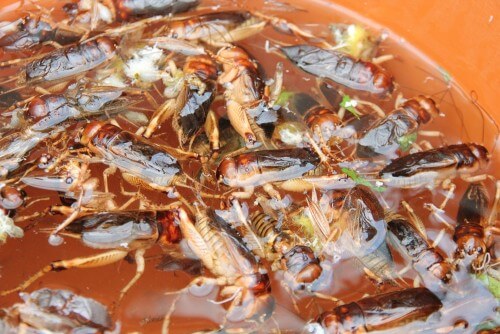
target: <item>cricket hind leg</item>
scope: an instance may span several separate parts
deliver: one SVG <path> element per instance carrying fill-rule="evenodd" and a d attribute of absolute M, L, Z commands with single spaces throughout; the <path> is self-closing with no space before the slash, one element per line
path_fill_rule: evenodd
<path fill-rule="evenodd" d="M 99 267 L 114 263 L 124 258 L 129 252 L 122 250 L 113 250 L 95 255 L 84 257 L 79 257 L 67 260 L 63 260 L 55 261 L 44 267 L 15 288 L 8 290 L 1 291 L 0 296 L 5 296 L 18 291 L 22 291 L 29 287 L 33 283 L 48 273 L 54 271 L 59 271 L 74 268 L 88 268 Z"/>
<path fill-rule="evenodd" d="M 171 318 L 175 311 L 176 306 L 180 299 L 183 295 L 190 291 L 190 287 L 191 288 L 195 286 L 200 286 L 205 284 L 222 285 L 215 279 L 201 276 L 194 279 L 185 287 L 179 290 L 165 293 L 167 295 L 176 295 L 163 319 L 161 334 L 165 334 L 169 333 L 169 329 L 171 321 Z"/>
<path fill-rule="evenodd" d="M 136 251 L 135 255 L 136 269 L 136 273 L 134 276 L 124 288 L 120 291 L 120 295 L 118 301 L 119 302 L 123 299 L 132 286 L 140 279 L 144 272 L 145 268 L 145 261 L 144 257 L 145 249 L 141 248 Z"/>

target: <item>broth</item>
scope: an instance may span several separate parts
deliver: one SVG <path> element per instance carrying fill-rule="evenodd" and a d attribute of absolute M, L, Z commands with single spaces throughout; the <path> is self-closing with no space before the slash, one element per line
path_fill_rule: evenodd
<path fill-rule="evenodd" d="M 346 93 L 375 101 L 387 112 L 393 109 L 395 99 L 398 91 L 408 98 L 419 94 L 428 95 L 436 100 L 445 116 L 436 118 L 420 129 L 442 131 L 446 144 L 465 142 L 482 143 L 493 155 L 486 173 L 499 177 L 499 163 L 496 152 L 498 128 L 488 112 L 481 108 L 475 92 L 466 93 L 448 74 L 401 38 L 358 15 L 320 1 L 308 2 L 307 8 L 299 1 L 290 1 L 290 5 L 273 1 L 208 1 L 203 1 L 198 11 L 205 12 L 236 9 L 260 10 L 290 21 L 320 37 L 327 37 L 329 23 L 362 23 L 374 32 L 387 34 L 387 38 L 379 46 L 379 54 L 393 54 L 396 58 L 382 64 L 394 77 L 398 87 L 390 99 L 377 100 L 369 95 L 343 88 Z M 165 272 L 155 269 L 161 249 L 156 246 L 147 251 L 146 272 L 129 292 L 114 314 L 114 319 L 120 322 L 122 332 L 160 333 L 163 318 L 176 296 L 165 294 L 184 288 L 193 278 L 182 272 Z M 9 239 L 0 251 L 0 285 L 2 289 L 16 286 L 51 261 L 95 254 L 96 250 L 84 247 L 80 241 L 66 238 L 61 246 L 53 247 L 47 241 L 47 234 L 39 231 L 40 227 L 51 227 L 65 219 L 60 215 L 50 215 L 19 224 L 26 230 L 23 239 Z M 466 332 L 473 332 L 476 325 L 487 318 L 494 316 L 498 302 L 480 282 L 459 271 L 456 281 L 450 285 L 448 294 L 442 300 L 441 319 L 434 317 L 425 322 L 418 321 L 385 332 L 435 332 L 437 328 L 452 326 L 458 319 L 465 319 L 469 324 Z M 118 297 L 120 291 L 135 274 L 135 266 L 124 261 L 103 267 L 88 269 L 74 269 L 48 274 L 33 284 L 28 291 L 44 287 L 67 289 L 98 301 L 111 307 Z M 266 53 L 266 41 L 273 47 L 278 42 L 284 45 L 300 43 L 299 39 L 283 34 L 268 26 L 259 34 L 237 42 L 258 61 L 267 80 L 273 76 L 277 62 L 284 62 L 284 90 L 308 92 L 327 107 L 329 103 L 318 90 L 315 77 L 302 71 L 276 53 Z M 278 300 L 273 318 L 263 324 L 258 331 L 300 332 L 309 321 L 316 318 L 321 312 L 333 308 L 335 303 L 298 294 L 297 300 L 300 313 L 296 312 L 288 291 L 279 284 L 282 272 L 272 272 L 272 294 Z M 217 291 L 205 297 L 197 297 L 184 294 L 178 302 L 170 326 L 172 333 L 186 333 L 206 329 L 216 329 L 223 321 L 225 309 L 209 300 L 217 300 Z M 438 188 L 434 190 L 391 190 L 380 194 L 389 210 L 397 209 L 401 199 L 411 198 L 411 204 L 424 223 L 430 240 L 434 240 L 443 228 L 446 233 L 437 246 L 446 256 L 452 256 L 455 246 L 452 239 L 453 233 L 423 207 L 425 203 L 439 203 L 444 199 L 445 191 Z M 353 259 L 346 258 L 336 263 L 324 263 L 325 268 L 332 267 L 322 278 L 321 294 L 330 294 L 347 302 L 355 301 L 368 294 L 376 293 L 377 289 L 366 277 Z M 59 202 L 58 194 L 27 187 L 26 191 L 31 200 L 49 196 L 49 200 L 18 210 L 17 216 L 29 215 Z M 448 204 L 442 217 L 454 226 L 459 199 L 467 187 L 467 183 L 457 178 L 455 196 Z M 158 130 L 155 140 L 175 146 L 179 145 L 169 126 Z M 21 16 L 22 10 L 5 7 L 1 18 L 8 20 Z M 0 307 L 7 307 L 19 301 L 19 297 L 13 294 L 0 299 Z M 147 192 L 148 197 L 160 203 L 168 203 L 168 198 L 162 194 Z M 408 286 L 412 286 L 417 273 L 412 269 L 403 274 Z M 408 263 L 394 252 L 397 270 L 404 268 Z M 99 176 L 106 166 L 98 164 L 92 166 L 92 172 Z M 121 179 L 119 171 L 110 178 L 110 184 L 118 185 Z M 429 141 L 435 148 L 444 144 L 440 139 L 430 137 Z M 486 182 L 489 197 L 494 197 L 494 183 Z M 252 328 L 251 324 L 230 323 L 230 327 Z M 189 172 L 197 167 L 184 162 L 183 169 Z M 123 203 L 128 199 L 117 193 L 116 202 Z M 225 114 L 225 106 L 214 108 L 219 115 Z M 10 69 L 2 72 L 2 76 L 10 75 L 16 71 Z M 130 124 L 119 122 L 124 128 L 135 130 Z M 1 53 L 2 59 L 14 58 L 11 54 Z M 389 291 L 397 288 L 384 286 L 382 291 Z M 304 197 L 291 195 L 297 202 Z M 126 185 L 126 191 L 133 191 L 134 187 Z M 480 121 L 467 122 L 463 119 Z M 246 201 L 251 208 L 252 201 Z M 53 15 L 61 14 L 56 10 Z"/>

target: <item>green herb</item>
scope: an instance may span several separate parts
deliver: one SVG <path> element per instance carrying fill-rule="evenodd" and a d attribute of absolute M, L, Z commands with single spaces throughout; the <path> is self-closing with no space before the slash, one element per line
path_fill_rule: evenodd
<path fill-rule="evenodd" d="M 494 318 L 496 319 L 487 320 L 480 323 L 475 327 L 474 332 L 485 331 L 492 330 L 498 328 L 500 325 L 500 318 L 498 315 Z"/>
<path fill-rule="evenodd" d="M 312 237 L 315 235 L 313 226 L 310 218 L 306 214 L 302 213 L 301 214 L 295 215 L 294 215 L 292 219 L 294 223 L 295 224 L 301 229 L 303 233 L 310 237 Z"/>
<path fill-rule="evenodd" d="M 342 172 L 346 174 L 349 177 L 356 183 L 362 185 L 364 185 L 378 192 L 382 192 L 386 190 L 386 188 L 384 187 L 374 185 L 370 182 L 364 178 L 360 176 L 359 175 L 356 171 L 352 170 L 353 169 L 342 167 L 344 168 L 341 168 Z"/>
<path fill-rule="evenodd" d="M 360 118 L 360 114 L 359 113 L 356 109 L 355 106 L 356 102 L 353 100 L 351 100 L 350 96 L 346 95 L 345 94 L 342 98 L 342 101 L 340 102 L 340 106 L 344 108 L 348 111 L 350 112 L 358 119 Z"/>
<path fill-rule="evenodd" d="M 373 53 L 377 45 L 375 36 L 372 36 L 370 32 L 362 26 L 357 24 L 352 24 L 348 25 L 342 24 L 331 24 L 330 28 L 336 43 L 339 48 L 339 51 L 345 52 L 356 58 L 369 59 Z"/>
<path fill-rule="evenodd" d="M 452 77 L 444 68 L 440 67 L 438 67 L 438 70 L 442 77 L 444 81 L 448 84 L 452 81 Z"/>
<path fill-rule="evenodd" d="M 398 139 L 398 141 L 400 148 L 403 152 L 407 152 L 411 147 L 414 142 L 416 141 L 417 137 L 417 132 L 413 132 L 415 133 L 408 134 Z"/>
<path fill-rule="evenodd" d="M 276 101 L 275 104 L 282 106 L 285 106 L 294 95 L 295 94 L 294 92 L 286 91 L 285 90 L 281 92 Z"/>
<path fill-rule="evenodd" d="M 500 297 L 500 281 L 487 273 L 483 273 L 476 276 L 488 289 L 495 297 L 495 298 L 499 299 Z"/>

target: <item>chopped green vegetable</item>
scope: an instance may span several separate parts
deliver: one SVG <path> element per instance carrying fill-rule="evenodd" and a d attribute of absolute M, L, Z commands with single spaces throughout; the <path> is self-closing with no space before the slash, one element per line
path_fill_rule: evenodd
<path fill-rule="evenodd" d="M 498 315 L 493 319 L 487 320 L 480 323 L 475 327 L 474 332 L 478 333 L 477 332 L 485 330 L 489 330 L 498 329 L 496 328 L 500 327 L 500 318 Z"/>
<path fill-rule="evenodd" d="M 403 152 L 407 152 L 411 147 L 414 142 L 416 141 L 417 137 L 417 132 L 415 132 L 410 134 L 409 134 L 402 137 L 398 139 L 398 141 L 400 148 Z"/>
<path fill-rule="evenodd" d="M 295 224 L 300 227 L 304 234 L 310 237 L 312 237 L 315 235 L 313 226 L 311 220 L 309 216 L 303 213 L 296 215 L 294 215 L 292 219 L 294 223 Z"/>
<path fill-rule="evenodd" d="M 275 104 L 282 106 L 286 106 L 286 105 L 289 101 L 294 95 L 296 93 L 288 91 L 285 90 L 281 92 L 276 101 Z"/>
<path fill-rule="evenodd" d="M 487 273 L 483 273 L 476 276 L 483 284 L 485 284 L 488 289 L 495 297 L 495 298 L 500 299 L 500 281 L 492 276 L 490 275 L 486 272 Z"/>
<path fill-rule="evenodd" d="M 375 51 L 376 45 L 376 39 L 367 29 L 360 25 L 356 24 L 345 25 L 343 24 L 335 24 L 330 26 L 334 38 L 337 46 L 341 46 L 339 50 L 347 53 L 354 57 L 369 60 Z"/>
<path fill-rule="evenodd" d="M 355 105 L 356 107 L 357 103 L 356 101 L 351 99 L 349 95 L 345 95 L 342 97 L 342 101 L 340 102 L 340 106 L 344 108 L 348 111 L 351 112 L 358 120 L 360 117 L 360 113 L 356 110 Z"/>
<path fill-rule="evenodd" d="M 386 188 L 385 187 L 373 185 L 372 183 L 360 176 L 359 175 L 356 171 L 349 168 L 347 168 L 343 167 L 342 169 L 341 167 L 342 172 L 344 173 L 354 181 L 358 184 L 367 186 L 368 187 L 378 192 L 382 192 L 386 190 Z"/>
<path fill-rule="evenodd" d="M 439 71 L 444 81 L 448 84 L 452 81 L 452 77 L 444 68 L 440 67 L 438 67 L 438 71 Z"/>

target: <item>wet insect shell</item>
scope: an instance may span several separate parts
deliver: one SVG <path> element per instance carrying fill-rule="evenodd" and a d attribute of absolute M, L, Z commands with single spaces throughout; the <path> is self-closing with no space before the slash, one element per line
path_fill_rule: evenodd
<path fill-rule="evenodd" d="M 96 121 L 88 124 L 83 131 L 81 136 L 80 138 L 80 142 L 82 145 L 86 145 L 90 143 L 90 142 L 104 125 L 107 123 L 103 122 L 100 122 Z"/>
<path fill-rule="evenodd" d="M 285 261 L 287 270 L 292 273 L 297 283 L 310 283 L 317 279 L 321 275 L 322 269 L 317 258 L 309 247 L 298 245 L 293 248 L 283 256 L 283 261 Z"/>
<path fill-rule="evenodd" d="M 7 185 L 0 189 L 0 206 L 7 210 L 14 210 L 18 208 L 23 205 L 25 200 L 26 194 L 24 191 L 8 185 Z"/>

